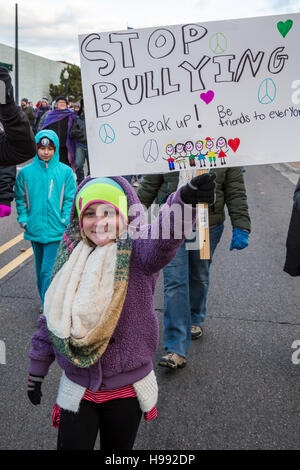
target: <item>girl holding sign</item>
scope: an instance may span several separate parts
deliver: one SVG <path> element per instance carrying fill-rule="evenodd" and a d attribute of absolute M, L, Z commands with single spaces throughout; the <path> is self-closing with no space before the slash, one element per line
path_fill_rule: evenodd
<path fill-rule="evenodd" d="M 156 416 L 157 384 L 153 370 L 152 359 L 158 344 L 158 322 L 153 303 L 153 295 L 159 271 L 171 261 L 184 239 L 184 233 L 178 238 L 178 228 L 182 229 L 183 219 L 175 220 L 170 215 L 173 205 L 178 204 L 183 215 L 187 209 L 184 205 L 202 202 L 213 203 L 215 186 L 214 175 L 205 174 L 197 177 L 170 196 L 151 225 L 145 225 L 139 221 L 138 228 L 133 232 L 134 213 L 144 217 L 144 210 L 134 190 L 123 177 L 85 179 L 77 189 L 72 206 L 70 222 L 60 245 L 53 273 L 53 280 L 46 294 L 44 314 L 40 318 L 38 332 L 33 336 L 29 370 L 28 395 L 31 402 L 36 405 L 40 403 L 42 382 L 55 358 L 63 371 L 58 392 L 54 416 L 59 427 L 58 436 L 58 449 L 93 449 L 99 429 L 101 450 L 132 449 L 143 411 L 147 420 Z M 151 240 L 151 233 L 159 234 L 167 218 L 171 222 L 169 239 L 154 236 Z M 188 229 L 192 231 L 197 209 L 190 207 L 190 218 L 184 221 Z"/>

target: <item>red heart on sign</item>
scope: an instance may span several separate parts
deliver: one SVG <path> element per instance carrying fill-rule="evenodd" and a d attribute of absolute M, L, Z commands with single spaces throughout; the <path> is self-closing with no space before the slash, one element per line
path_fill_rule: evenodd
<path fill-rule="evenodd" d="M 233 139 L 229 139 L 228 142 L 229 147 L 230 147 L 235 153 L 238 148 L 240 144 L 240 140 L 239 138 L 235 138 Z"/>

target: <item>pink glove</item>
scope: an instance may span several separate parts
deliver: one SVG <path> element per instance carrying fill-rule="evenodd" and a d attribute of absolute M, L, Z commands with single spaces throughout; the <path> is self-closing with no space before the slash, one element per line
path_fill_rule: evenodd
<path fill-rule="evenodd" d="M 0 203 L 0 217 L 5 217 L 10 215 L 11 213 L 11 207 L 6 205 L 1 205 Z"/>

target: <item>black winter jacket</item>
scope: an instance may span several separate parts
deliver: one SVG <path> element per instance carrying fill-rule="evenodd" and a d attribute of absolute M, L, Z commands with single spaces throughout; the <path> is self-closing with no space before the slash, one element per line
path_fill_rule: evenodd
<path fill-rule="evenodd" d="M 85 116 L 83 112 L 81 115 L 76 118 L 73 123 L 70 132 L 70 138 L 72 139 L 76 139 L 78 143 L 85 145 L 87 145 L 86 127 L 85 124 Z"/>
<path fill-rule="evenodd" d="M 36 150 L 36 145 L 34 136 L 27 118 L 20 108 L 13 103 L 3 113 L 0 108 L 0 122 L 2 123 L 4 130 L 0 135 L 0 165 L 5 166 L 9 166 L 22 163 L 34 157 Z"/>
<path fill-rule="evenodd" d="M 0 113 L 0 200 L 0 204 L 9 205 L 13 198 L 13 188 L 16 176 L 16 169 L 15 165 L 22 163 L 34 157 L 36 150 L 36 143 L 28 119 L 21 109 L 12 103 L 6 106 L 1 106 Z"/>
<path fill-rule="evenodd" d="M 12 166 L 0 166 L 0 205 L 5 205 L 9 206 L 14 197 L 14 187 L 16 176 L 16 166 L 14 165 Z"/>
<path fill-rule="evenodd" d="M 284 271 L 293 276 L 300 276 L 300 177 L 295 190 L 294 197 L 294 202 L 288 232 L 286 243 L 286 258 L 284 267 Z"/>

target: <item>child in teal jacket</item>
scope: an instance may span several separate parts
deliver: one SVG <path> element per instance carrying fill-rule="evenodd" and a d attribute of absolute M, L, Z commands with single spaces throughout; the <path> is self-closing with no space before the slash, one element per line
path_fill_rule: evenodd
<path fill-rule="evenodd" d="M 18 174 L 15 186 L 15 198 L 19 223 L 24 230 L 24 238 L 30 240 L 34 251 L 37 285 L 43 306 L 45 292 L 50 284 L 51 274 L 60 240 L 69 222 L 70 212 L 76 187 L 72 169 L 59 161 L 59 140 L 57 134 L 53 131 L 45 129 L 36 134 L 37 152 L 32 163 L 22 168 Z"/>

